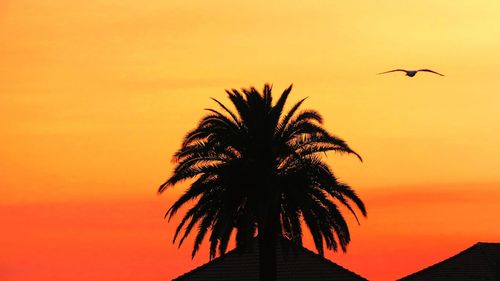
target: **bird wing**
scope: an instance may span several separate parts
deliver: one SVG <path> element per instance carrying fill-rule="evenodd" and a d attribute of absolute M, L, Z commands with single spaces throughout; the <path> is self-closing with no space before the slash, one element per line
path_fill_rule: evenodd
<path fill-rule="evenodd" d="M 426 72 L 430 72 L 441 76 L 445 76 L 444 75 L 429 69 L 419 69 L 418 71 Z"/>
<path fill-rule="evenodd" d="M 400 69 L 395 69 L 393 70 L 387 71 L 379 73 L 377 74 L 383 74 L 392 72 L 401 71 L 406 73 L 407 71 L 408 70 Z"/>

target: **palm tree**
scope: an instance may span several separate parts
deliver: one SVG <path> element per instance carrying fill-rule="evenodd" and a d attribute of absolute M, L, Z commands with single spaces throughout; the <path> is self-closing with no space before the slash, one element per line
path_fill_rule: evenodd
<path fill-rule="evenodd" d="M 181 147 L 174 155 L 176 166 L 172 176 L 158 188 L 160 193 L 183 180 L 194 179 L 186 191 L 168 210 L 165 216 L 170 218 L 189 201 L 197 200 L 191 208 L 187 210 L 176 230 L 173 240 L 181 245 L 190 232 L 197 226 L 192 254 L 193 258 L 207 234 L 210 244 L 210 258 L 224 254 L 233 231 L 236 230 L 236 246 L 243 249 L 257 235 L 259 251 L 260 280 L 276 280 L 276 246 L 278 238 L 283 237 L 302 246 L 302 221 L 311 232 L 318 253 L 323 255 L 324 245 L 329 249 L 337 250 L 339 246 L 344 252 L 350 240 L 349 228 L 338 206 L 342 205 L 357 218 L 353 205 L 366 217 L 366 210 L 364 204 L 351 187 L 338 181 L 321 156 L 328 151 L 353 154 L 362 160 L 343 140 L 327 132 L 322 126 L 323 118 L 314 110 L 297 111 L 305 99 L 300 100 L 287 113 L 283 113 L 285 103 L 293 86 L 288 87 L 273 106 L 270 84 L 265 86 L 261 95 L 255 88 L 226 91 L 236 111 L 231 110 L 218 100 L 213 99 L 222 110 L 207 109 L 208 115 L 201 119 L 197 127 L 186 135 Z"/>

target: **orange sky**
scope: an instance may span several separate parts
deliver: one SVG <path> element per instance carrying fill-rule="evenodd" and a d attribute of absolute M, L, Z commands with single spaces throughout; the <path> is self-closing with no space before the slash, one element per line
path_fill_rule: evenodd
<path fill-rule="evenodd" d="M 346 1 L 250 1 L 244 4 L 233 1 L 117 1 L 7 0 L 0 1 L 0 196 L 0 220 L 4 226 L 0 240 L 0 280 L 167 280 L 207 261 L 206 251 L 191 261 L 189 246 L 178 249 L 170 243 L 173 225 L 161 220 L 164 211 L 183 189 L 182 185 L 158 197 L 155 188 L 170 174 L 172 153 L 179 147 L 182 136 L 195 125 L 205 107 L 212 106 L 210 97 L 225 99 L 224 89 L 274 83 L 277 93 L 293 82 L 292 102 L 309 95 L 305 106 L 319 110 L 326 118 L 326 128 L 342 137 L 366 160 L 362 164 L 353 157 L 329 155 L 329 161 L 340 178 L 355 187 L 368 206 L 369 217 L 359 226 L 353 224 L 353 240 L 346 254 L 327 253 L 328 257 L 372 280 L 390 280 L 429 265 L 479 241 L 500 241 L 498 218 L 500 211 L 500 176 L 497 171 L 500 164 L 500 84 L 496 76 L 500 67 L 500 1 L 366 1 L 362 7 Z M 444 78 L 424 73 L 411 79 L 397 73 L 379 76 L 375 73 L 399 67 L 430 68 L 445 74 Z"/>

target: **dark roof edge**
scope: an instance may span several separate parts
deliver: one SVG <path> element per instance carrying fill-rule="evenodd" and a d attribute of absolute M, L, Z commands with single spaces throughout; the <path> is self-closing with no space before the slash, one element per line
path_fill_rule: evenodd
<path fill-rule="evenodd" d="M 283 241 L 289 244 L 293 247 L 306 253 L 312 257 L 324 263 L 337 267 L 357 276 L 361 279 L 368 280 L 364 277 L 336 263 L 306 248 L 301 245 L 296 244 L 291 241 L 287 239 L 283 239 Z M 225 254 L 214 259 L 187 272 L 172 279 L 172 281 L 175 281 L 180 279 L 191 275 L 201 270 L 206 267 L 223 261 L 225 257 L 234 255 L 238 254 L 238 250 L 239 249 L 235 248 Z"/>
<path fill-rule="evenodd" d="M 435 267 L 442 263 L 449 261 L 464 253 L 486 244 L 493 245 L 500 245 L 500 243 L 488 242 L 478 242 L 467 248 L 452 256 L 428 266 L 418 271 L 405 276 L 398 279 L 396 280 L 399 281 L 403 280 L 406 278 L 413 277 L 422 273 L 422 272 Z M 484 254 L 482 251 L 480 252 Z"/>
<path fill-rule="evenodd" d="M 237 253 L 237 249 L 235 248 L 230 251 L 214 259 L 210 260 L 210 261 L 195 268 L 183 274 L 178 276 L 171 280 L 174 281 L 179 280 L 179 279 L 193 274 L 201 270 L 207 266 L 218 263 L 222 262 L 226 256 L 233 255 Z"/>
<path fill-rule="evenodd" d="M 321 255 L 317 254 L 301 245 L 296 244 L 289 240 L 285 240 L 286 242 L 299 249 L 300 250 L 302 250 L 306 253 L 312 257 L 330 265 L 334 265 L 332 266 L 338 267 L 357 276 L 362 279 L 367 280 L 369 280 L 360 275 L 336 263 L 328 259 Z"/>
<path fill-rule="evenodd" d="M 494 268 L 500 268 L 500 264 L 495 260 L 492 260 L 490 255 L 489 254 L 485 252 L 485 246 L 494 246 L 492 245 L 499 246 L 500 248 L 500 243 L 481 242 L 478 242 L 477 245 L 480 245 L 479 250 L 485 257 L 485 258 L 490 265 Z M 499 273 L 500 275 L 500 270 Z"/>
<path fill-rule="evenodd" d="M 493 245 L 500 245 L 500 243 L 498 242 L 478 242 L 474 245 L 478 244 Z"/>

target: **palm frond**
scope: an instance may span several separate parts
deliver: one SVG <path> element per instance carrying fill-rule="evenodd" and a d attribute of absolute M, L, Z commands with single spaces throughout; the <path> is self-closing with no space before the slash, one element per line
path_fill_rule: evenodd
<path fill-rule="evenodd" d="M 244 248 L 254 236 L 276 235 L 285 237 L 297 244 L 302 245 L 303 225 L 311 232 L 317 252 L 323 256 L 324 248 L 336 250 L 340 247 L 344 252 L 350 240 L 349 228 L 338 206 L 344 206 L 358 220 L 357 211 L 366 216 L 365 205 L 352 188 L 346 184 L 339 182 L 323 158 L 323 153 L 330 151 L 355 155 L 361 160 L 361 156 L 351 149 L 344 140 L 330 133 L 324 128 L 322 116 L 315 110 L 298 111 L 306 99 L 299 100 L 287 112 L 283 111 L 293 85 L 285 89 L 273 106 L 272 85 L 265 84 L 261 93 L 254 87 L 240 89 L 225 90 L 233 107 L 229 108 L 217 99 L 212 98 L 221 109 L 206 109 L 207 115 L 203 116 L 195 128 L 186 134 L 179 149 L 173 155 L 174 168 L 172 175 L 158 189 L 159 193 L 182 181 L 190 181 L 186 190 L 170 207 L 164 215 L 169 220 L 183 208 L 189 206 L 175 230 L 172 241 L 180 247 L 191 233 L 195 233 L 192 254 L 193 258 L 205 240 L 209 242 L 209 255 L 211 259 L 226 252 L 232 234 L 235 230 L 237 247 Z"/>
<path fill-rule="evenodd" d="M 229 114 L 235 123 L 236 124 L 240 125 L 240 121 L 237 116 L 222 103 L 218 100 L 214 98 L 210 98 L 213 100 L 222 108 Z"/>
<path fill-rule="evenodd" d="M 281 136 L 285 128 L 288 126 L 291 119 L 295 113 L 299 108 L 302 104 L 307 98 L 304 98 L 295 104 L 282 119 L 279 124 L 279 125 L 276 130 L 276 135 Z"/>
<path fill-rule="evenodd" d="M 270 114 L 271 117 L 275 124 L 277 124 L 282 113 L 284 106 L 293 86 L 293 84 L 291 84 L 288 88 L 284 90 L 277 102 L 272 108 Z"/>

